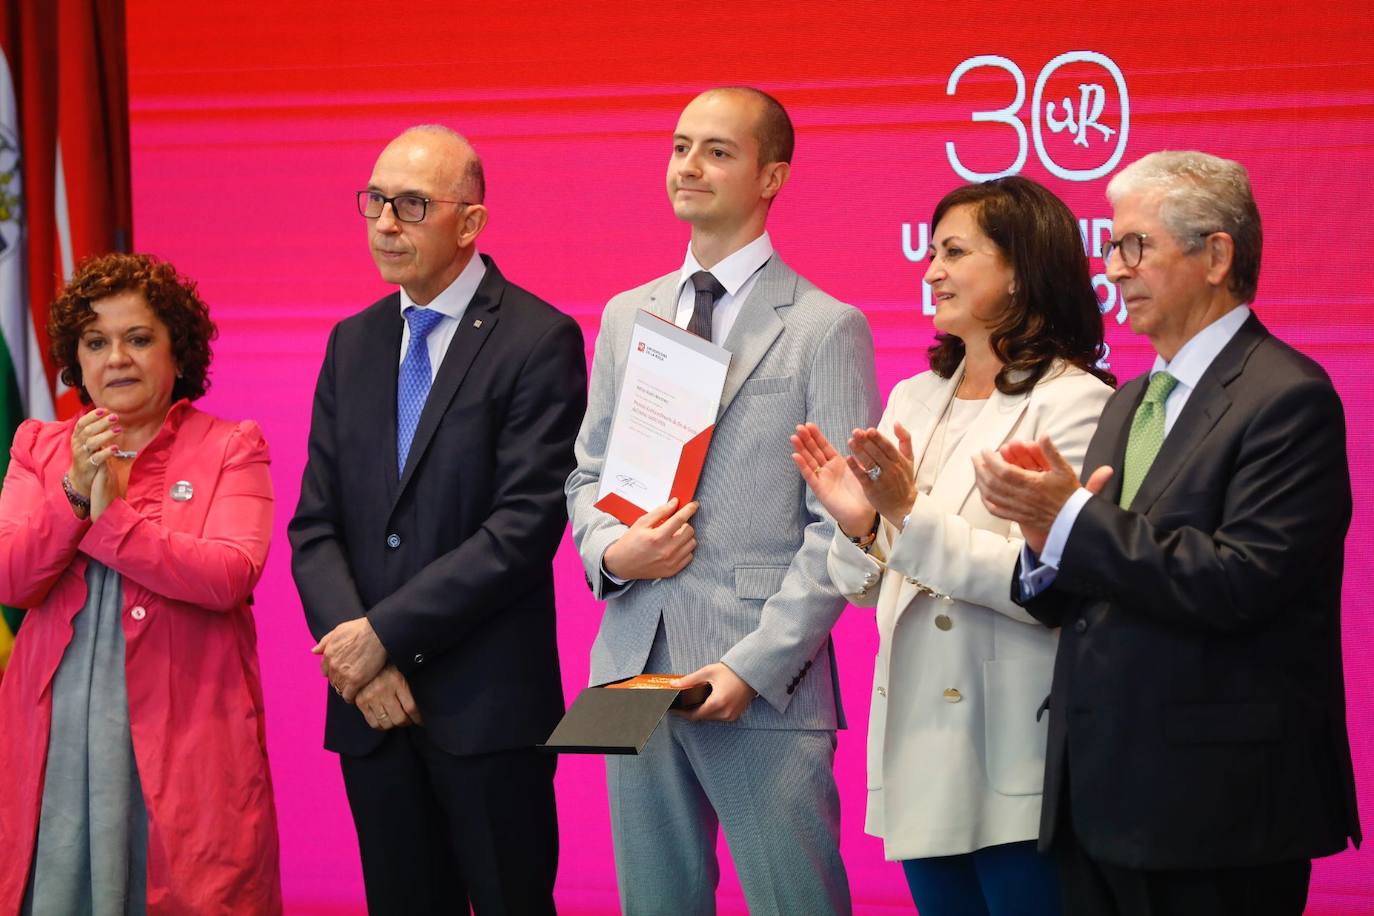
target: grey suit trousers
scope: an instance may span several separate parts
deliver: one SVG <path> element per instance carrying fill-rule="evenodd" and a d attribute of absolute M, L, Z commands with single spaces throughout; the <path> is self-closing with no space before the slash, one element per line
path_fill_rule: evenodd
<path fill-rule="evenodd" d="M 839 853 L 839 799 L 832 771 L 836 739 L 831 730 L 744 729 L 732 724 L 690 721 L 669 713 L 639 756 L 607 756 L 608 788 L 620 898 L 625 916 L 707 916 L 714 913 L 719 871 L 716 855 L 717 830 L 722 828 L 752 916 L 803 916 L 851 913 L 848 883 Z M 675 671 L 661 623 L 645 671 Z M 659 805 L 644 805 L 645 798 L 657 799 Z"/>

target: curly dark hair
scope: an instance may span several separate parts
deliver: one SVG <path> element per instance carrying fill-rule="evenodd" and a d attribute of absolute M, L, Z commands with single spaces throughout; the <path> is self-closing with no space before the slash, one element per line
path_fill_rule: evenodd
<path fill-rule="evenodd" d="M 1058 358 L 1116 387 L 1115 376 L 1097 365 L 1105 354 L 1103 321 L 1077 221 L 1065 203 L 1042 185 L 1018 175 L 955 188 L 938 203 L 931 221 L 932 233 L 948 210 L 961 205 L 972 205 L 980 229 L 995 245 L 1013 269 L 1016 287 L 1010 304 L 990 334 L 989 343 L 1002 365 L 994 384 L 1003 394 L 1020 394 L 1033 388 Z M 943 378 L 950 378 L 965 355 L 964 341 L 951 335 L 938 334 L 928 353 L 931 368 Z"/>
<path fill-rule="evenodd" d="M 218 336 L 218 329 L 209 316 L 209 309 L 197 293 L 195 281 L 178 274 L 174 267 L 152 255 L 115 253 L 85 259 L 50 308 L 47 327 L 52 357 L 59 368 L 62 382 L 78 390 L 83 404 L 91 401 L 84 387 L 77 351 L 83 328 L 95 318 L 93 302 L 124 292 L 136 291 L 145 298 L 155 315 L 168 329 L 178 374 L 171 398 L 194 400 L 204 395 L 209 386 L 208 371 L 212 356 L 210 342 Z"/>

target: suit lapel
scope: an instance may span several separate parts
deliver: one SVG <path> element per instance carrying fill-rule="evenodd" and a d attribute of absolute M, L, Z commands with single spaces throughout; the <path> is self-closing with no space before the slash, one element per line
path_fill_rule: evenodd
<path fill-rule="evenodd" d="M 400 294 L 392 294 L 368 315 L 366 337 L 378 351 L 377 358 L 366 360 L 362 366 L 341 367 L 338 371 L 366 373 L 371 376 L 365 383 L 350 388 L 361 401 L 355 405 L 350 405 L 347 414 L 351 416 L 377 418 L 383 425 L 382 447 L 379 452 L 381 467 L 378 472 L 384 481 L 389 498 L 394 498 L 398 475 L 396 447 L 397 431 L 396 406 L 400 350 L 404 320 L 400 315 Z"/>
<path fill-rule="evenodd" d="M 950 378 L 941 380 L 918 402 L 926 411 L 919 428 L 908 430 L 912 437 L 912 451 L 917 469 L 929 447 L 935 430 L 941 418 L 947 410 L 964 373 L 964 365 L 962 361 Z"/>
<path fill-rule="evenodd" d="M 498 322 L 498 309 L 506 285 L 504 279 L 492 261 L 484 257 L 486 272 L 463 316 L 437 373 L 421 414 L 396 496 L 405 490 L 445 413 L 483 345 Z M 393 373 L 392 424 L 394 431 L 395 421 L 395 373 Z"/>
<path fill-rule="evenodd" d="M 966 431 L 945 462 L 929 495 L 936 505 L 953 514 L 959 513 L 975 487 L 975 476 L 972 458 L 980 450 L 1000 447 L 1027 407 L 1030 392 L 1007 396 L 995 388 L 970 427 Z"/>
<path fill-rule="evenodd" d="M 671 323 L 675 323 L 677 308 L 677 282 L 680 272 L 666 276 L 661 279 L 650 292 L 648 304 L 646 310 L 659 317 Z"/>
<path fill-rule="evenodd" d="M 1232 402 L 1226 387 L 1239 375 L 1251 352 L 1268 332 L 1253 314 L 1242 326 L 1205 371 L 1167 436 L 1156 458 L 1143 479 L 1131 506 L 1132 511 L 1147 513 L 1155 502 L 1187 464 Z"/>
<path fill-rule="evenodd" d="M 1114 504 L 1119 503 L 1125 450 L 1132 418 L 1146 391 L 1148 376 L 1142 376 L 1125 384 L 1105 407 L 1097 428 L 1086 452 L 1079 479 L 1085 483 L 1097 467 L 1104 465 L 1110 466 L 1115 471 L 1100 495 Z"/>
<path fill-rule="evenodd" d="M 722 417 L 758 364 L 784 329 L 784 324 L 777 313 L 778 309 L 791 306 L 795 299 L 798 276 L 775 254 L 761 269 L 757 282 L 742 306 L 723 346 L 733 354 L 725 379 L 717 420 Z"/>

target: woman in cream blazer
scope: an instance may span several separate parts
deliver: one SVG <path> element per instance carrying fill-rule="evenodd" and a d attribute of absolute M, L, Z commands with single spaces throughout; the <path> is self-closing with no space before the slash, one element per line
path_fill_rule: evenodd
<path fill-rule="evenodd" d="M 829 575 L 855 605 L 876 607 L 880 646 L 875 665 L 868 749 L 867 832 L 883 839 L 887 859 L 901 861 L 921 915 L 1059 912 L 1058 891 L 1051 864 L 1034 850 L 1040 811 L 1046 734 L 1036 710 L 1049 692 L 1057 637 L 1010 600 L 1023 541 L 1016 527 L 989 514 L 975 490 L 973 456 L 1013 440 L 1049 436 L 1078 467 L 1114 380 L 1096 365 L 1104 352 L 1102 323 L 1076 221 L 1066 206 L 1041 186 L 1021 177 L 958 188 L 936 206 L 930 271 L 926 274 L 937 304 L 930 370 L 896 385 L 878 429 L 856 430 L 843 457 L 811 426 L 799 427 L 792 445 L 802 475 L 839 523 L 829 556 Z"/>

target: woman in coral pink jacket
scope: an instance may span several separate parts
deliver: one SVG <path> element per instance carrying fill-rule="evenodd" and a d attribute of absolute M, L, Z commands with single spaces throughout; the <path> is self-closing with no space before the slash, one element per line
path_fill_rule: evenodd
<path fill-rule="evenodd" d="M 0 913 L 280 913 L 278 844 L 250 599 L 267 554 L 273 507 L 267 447 L 255 423 L 221 421 L 190 406 L 204 392 L 214 326 L 193 285 L 168 265 L 142 255 L 109 255 L 85 263 L 53 306 L 48 331 L 64 382 L 79 390 L 91 409 L 63 423 L 24 422 L 16 434 L 0 499 L 0 603 L 29 609 L 0 689 L 0 767 L 8 784 L 0 824 Z"/>

